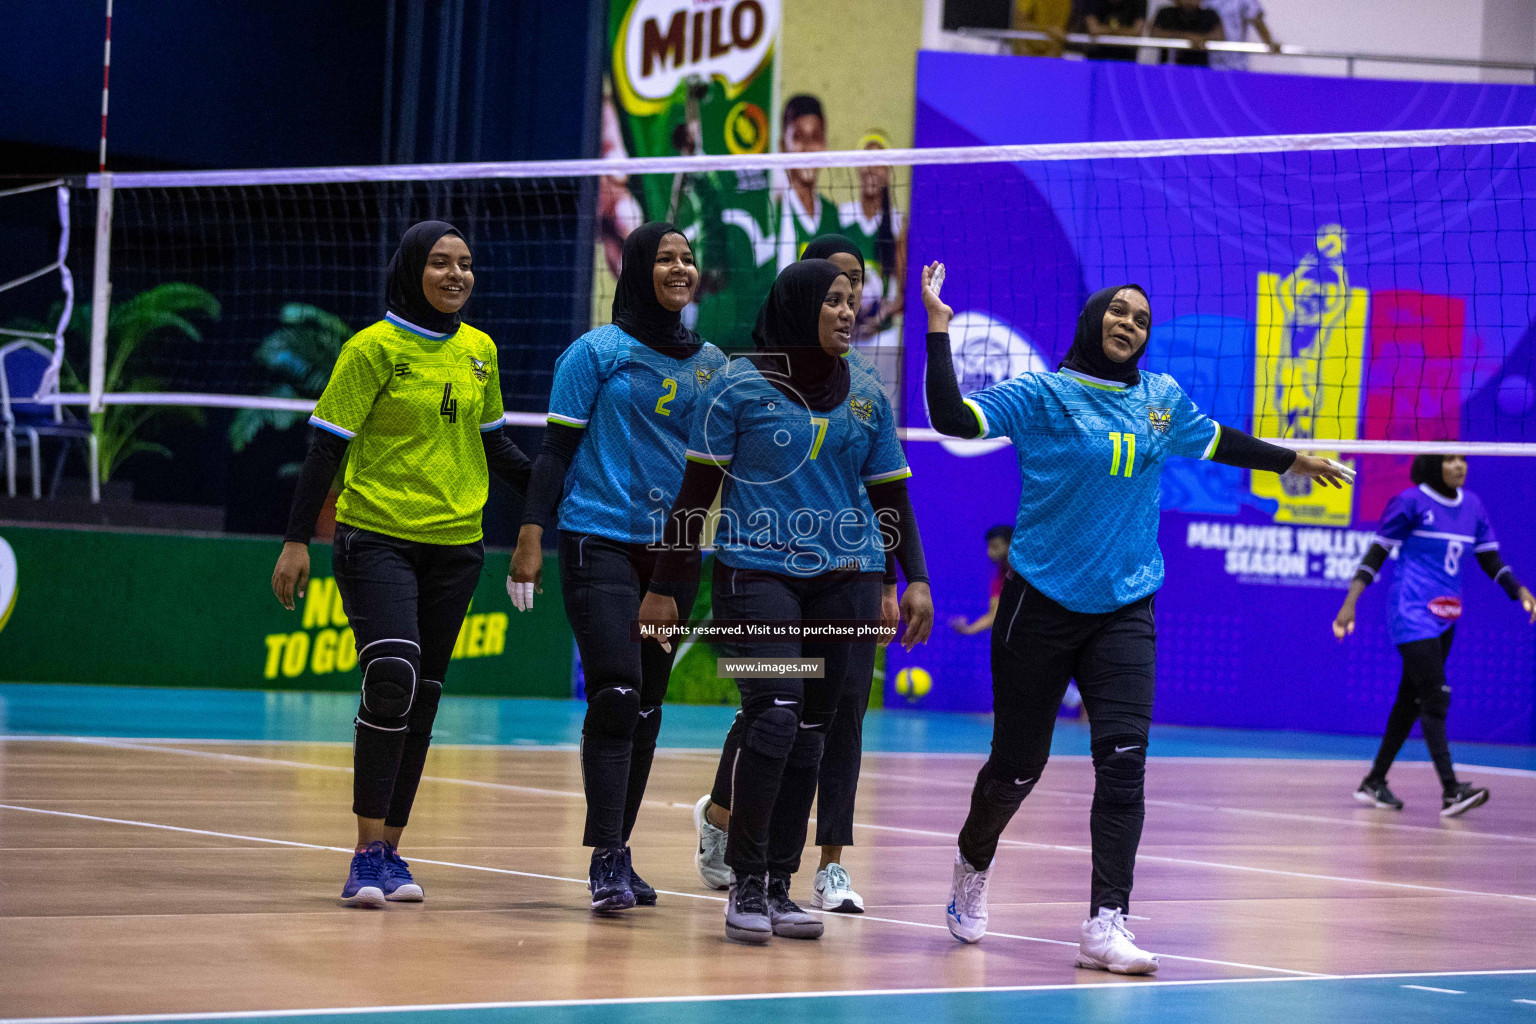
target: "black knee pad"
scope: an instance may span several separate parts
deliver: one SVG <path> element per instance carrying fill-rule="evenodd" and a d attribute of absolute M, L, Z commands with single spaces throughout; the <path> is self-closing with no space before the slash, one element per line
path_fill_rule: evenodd
<path fill-rule="evenodd" d="M 990 757 L 978 776 L 978 788 L 982 797 L 989 803 L 999 807 L 1017 809 L 1039 780 L 1045 766 L 1045 761 L 1024 765 L 1003 762 Z"/>
<path fill-rule="evenodd" d="M 809 713 L 798 722 L 796 735 L 788 757 L 788 764 L 799 767 L 812 767 L 820 764 L 823 754 L 828 731 L 834 713 L 825 713 Z"/>
<path fill-rule="evenodd" d="M 772 706 L 761 711 L 747 723 L 742 740 L 743 745 L 759 755 L 776 760 L 787 759 L 795 743 L 799 729 L 800 720 L 797 711 L 792 707 Z"/>
<path fill-rule="evenodd" d="M 583 726 L 583 735 L 619 738 L 627 740 L 634 735 L 641 711 L 640 698 L 637 690 L 631 687 L 609 686 L 588 697 L 588 707 Z"/>
<path fill-rule="evenodd" d="M 1425 696 L 1420 702 L 1421 714 L 1425 717 L 1434 718 L 1443 720 L 1447 718 L 1452 696 L 1451 687 L 1447 684 L 1441 684 L 1433 693 Z"/>
<path fill-rule="evenodd" d="M 1095 803 L 1140 804 L 1144 802 L 1144 787 L 1147 737 L 1131 735 L 1095 740 L 1092 744 L 1092 754 L 1096 778 Z"/>
<path fill-rule="evenodd" d="M 658 705 L 650 708 L 639 708 L 638 713 L 638 719 L 635 726 L 633 745 L 636 750 L 654 749 L 661 728 L 662 712 L 662 707 Z"/>
<path fill-rule="evenodd" d="M 438 709 L 442 692 L 442 682 L 422 679 L 418 684 L 415 698 L 408 717 L 409 733 L 414 734 L 426 734 L 429 738 Z"/>
<path fill-rule="evenodd" d="M 371 642 L 359 651 L 359 662 L 363 675 L 360 706 L 357 718 L 359 724 L 381 731 L 403 731 L 407 729 L 409 715 L 417 694 L 421 648 L 413 641 L 401 639 L 387 639 Z"/>

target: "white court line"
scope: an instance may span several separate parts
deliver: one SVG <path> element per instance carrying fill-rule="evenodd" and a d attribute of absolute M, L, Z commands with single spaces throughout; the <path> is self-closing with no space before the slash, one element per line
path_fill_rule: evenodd
<path fill-rule="evenodd" d="M 1526 1004 L 1536 1006 L 1536 1000 L 1526 999 L 1514 999 L 1513 1002 L 1521 1004 Z M 1271 979 L 1263 979 L 1267 981 Z"/>
<path fill-rule="evenodd" d="M 1459 889 L 1412 883 L 1312 873 L 1176 857 L 1139 852 L 1137 861 L 1152 861 L 1256 874 L 1432 892 L 1445 894 L 1536 902 L 1536 896 Z M 216 752 L 189 750 L 91 738 L 77 738 L 81 744 L 157 752 L 261 764 L 267 763 L 337 772 L 352 772 L 349 767 L 314 764 Z M 585 799 L 582 792 L 519 787 L 507 784 L 424 775 L 422 780 L 577 799 Z M 1077 845 L 1039 843 L 1001 837 L 999 844 L 1023 848 L 1091 855 L 1091 848 Z M 854 828 L 953 840 L 951 833 L 905 827 L 854 822 Z M 693 804 L 646 799 L 643 805 L 692 810 Z"/>
<path fill-rule="evenodd" d="M 74 735 L 0 733 L 0 742 L 40 742 L 85 743 L 114 740 L 129 744 L 154 744 L 310 746 L 352 747 L 351 741 L 327 740 L 192 738 L 182 737 L 85 737 Z M 1148 760 L 1178 763 L 1238 762 L 1260 764 L 1358 767 L 1371 762 L 1369 756 L 1352 759 L 1226 755 L 1163 755 L 1152 753 Z M 504 750 L 569 752 L 579 750 L 579 744 L 530 741 L 508 743 L 432 743 L 435 749 L 500 751 Z M 877 756 L 896 759 L 960 759 L 980 762 L 986 759 L 987 753 L 962 751 L 866 751 Z M 1482 765 L 1458 762 L 1453 766 L 1458 769 L 1513 777 L 1536 778 L 1536 770 Z M 718 748 L 658 746 L 657 755 L 701 755 L 718 757 Z M 1091 754 L 1051 754 L 1051 760 L 1091 761 Z M 1399 764 L 1430 765 L 1429 761 L 1409 761 L 1399 758 Z"/>
<path fill-rule="evenodd" d="M 1480 971 L 1378 973 L 1305 977 L 1167 980 L 1146 978 L 1135 981 L 1042 984 L 1009 986 L 962 986 L 946 988 L 875 989 L 741 993 L 734 994 L 507 1001 L 492 1002 L 312 1008 L 248 1011 L 221 1011 L 194 1013 L 0 1018 L 0 1024 L 148 1024 L 163 1021 L 234 1020 L 267 1017 L 299 1017 L 338 1014 L 412 1013 L 506 1009 L 669 1004 L 964 994 L 998 994 L 1109 989 L 1119 991 L 1160 988 L 1380 980 L 1536 974 L 1534 969 L 1499 969 Z"/>
<path fill-rule="evenodd" d="M 1400 986 L 1402 988 L 1442 994 L 1465 995 L 1466 991 L 1418 985 L 1405 984 Z"/>
<path fill-rule="evenodd" d="M 91 815 L 10 804 L 0 804 L 0 809 L 185 833 L 314 850 L 352 854 L 354 850 L 349 848 L 205 830 L 159 823 Z M 417 857 L 412 857 L 410 862 L 545 880 L 560 881 L 587 886 L 588 881 L 584 879 Z M 1292 976 L 1327 977 L 1316 973 L 1168 953 L 1157 953 L 1163 958 L 1264 971 Z M 861 920 L 923 928 L 944 928 L 947 932 L 947 926 L 865 915 L 837 915 L 835 919 L 852 921 Z M 1056 945 L 1078 946 L 1075 942 L 998 932 L 988 932 L 996 937 Z M 724 897 L 677 891 L 657 889 L 657 893 L 718 903 L 726 902 Z"/>
<path fill-rule="evenodd" d="M 1483 832 L 1474 830 L 1420 825 L 1366 818 L 1343 818 L 1319 815 L 1236 807 L 1152 798 L 1146 798 L 1147 807 L 1165 807 L 1234 815 L 1341 825 L 1380 830 L 1408 831 L 1439 836 L 1452 836 L 1536 844 L 1536 837 Z M 955 780 L 939 780 L 875 771 L 861 770 L 859 777 L 912 783 L 932 787 L 972 790 L 974 783 Z M 1079 801 L 1092 801 L 1092 794 L 1035 787 L 1030 796 L 1040 795 Z"/>

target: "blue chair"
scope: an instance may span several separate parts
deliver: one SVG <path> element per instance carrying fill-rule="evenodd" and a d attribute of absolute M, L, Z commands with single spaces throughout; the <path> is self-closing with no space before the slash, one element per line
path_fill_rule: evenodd
<path fill-rule="evenodd" d="M 99 445 L 89 423 L 69 417 L 62 406 L 36 401 L 51 363 L 51 352 L 32 340 L 19 340 L 0 346 L 0 424 L 3 424 L 7 494 L 13 498 L 16 493 L 17 439 L 25 441 L 29 449 L 33 499 L 41 499 L 41 442 L 44 437 L 60 438 L 67 446 L 70 441 L 83 441 L 87 452 L 91 502 L 100 502 Z M 61 470 L 65 452 L 61 452 L 59 464 Z M 55 471 L 55 487 L 59 474 Z"/>

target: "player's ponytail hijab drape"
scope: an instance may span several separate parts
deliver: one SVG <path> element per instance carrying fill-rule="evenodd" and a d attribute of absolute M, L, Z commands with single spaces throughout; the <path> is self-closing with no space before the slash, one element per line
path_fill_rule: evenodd
<path fill-rule="evenodd" d="M 1104 318 L 1115 296 L 1123 289 L 1134 289 L 1147 298 L 1145 290 L 1140 284 L 1129 283 L 1101 289 L 1090 296 L 1079 315 L 1072 345 L 1062 361 L 1061 366 L 1097 379 L 1119 382 L 1131 387 L 1140 382 L 1137 365 L 1147 349 L 1146 343 L 1126 362 L 1115 362 L 1105 353 L 1103 345 Z M 1148 327 L 1148 344 L 1152 332 Z"/>
<path fill-rule="evenodd" d="M 662 240 L 670 233 L 685 237 L 672 223 L 650 222 L 639 226 L 626 237 L 623 248 L 621 268 L 612 305 L 612 323 L 651 349 L 675 359 L 687 359 L 698 352 L 704 342 L 700 336 L 682 324 L 681 311 L 668 310 L 657 298 L 654 275 L 657 256 Z"/>
<path fill-rule="evenodd" d="M 389 312 L 411 324 L 430 332 L 450 335 L 458 331 L 461 321 L 459 312 L 446 313 L 434 308 L 424 293 L 422 279 L 431 250 L 440 239 L 448 235 L 456 236 L 468 243 L 463 234 L 451 224 L 442 221 L 430 220 L 417 223 L 407 230 L 389 263 L 386 307 Z"/>
<path fill-rule="evenodd" d="M 819 327 L 821 308 L 833 283 L 843 272 L 826 259 L 803 259 L 789 265 L 776 280 L 760 312 L 752 337 L 757 351 L 768 358 L 753 359 L 765 376 L 790 398 L 822 413 L 843 404 L 850 390 L 850 373 L 844 358 L 827 353 L 820 345 Z"/>

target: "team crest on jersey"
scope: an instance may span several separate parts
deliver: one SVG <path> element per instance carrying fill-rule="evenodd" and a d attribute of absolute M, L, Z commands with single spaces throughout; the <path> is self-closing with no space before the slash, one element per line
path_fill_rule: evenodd
<path fill-rule="evenodd" d="M 1171 425 L 1171 408 L 1149 407 L 1148 412 L 1150 426 L 1152 430 L 1160 434 L 1167 433 Z"/>
<path fill-rule="evenodd" d="M 853 413 L 859 420 L 867 422 L 872 419 L 874 412 L 874 405 L 872 400 L 861 400 L 857 398 L 851 398 L 849 404 Z"/>
<path fill-rule="evenodd" d="M 707 384 L 712 377 L 714 371 L 713 368 L 707 368 L 701 367 L 696 369 L 696 377 L 697 381 L 700 386 Z"/>
<path fill-rule="evenodd" d="M 478 360 L 471 356 L 469 358 L 472 365 L 472 371 L 477 380 L 482 382 L 486 381 L 488 376 L 487 361 Z"/>

